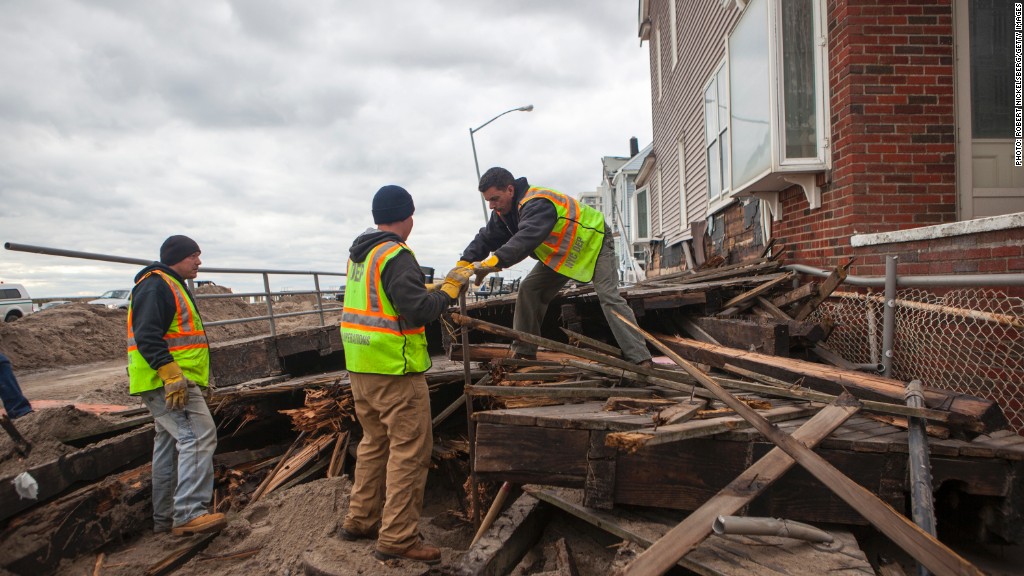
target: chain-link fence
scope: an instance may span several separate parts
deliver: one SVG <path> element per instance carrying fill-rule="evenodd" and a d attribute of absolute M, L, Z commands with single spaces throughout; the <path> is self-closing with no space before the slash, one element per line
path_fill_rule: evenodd
<path fill-rule="evenodd" d="M 923 289 L 904 289 L 897 292 L 892 377 L 903 380 L 919 379 L 926 385 L 990 399 L 1001 405 L 1012 429 L 1024 435 L 1024 299 L 1007 296 L 997 290 L 972 288 L 952 290 L 940 296 Z M 866 293 L 839 293 L 818 308 L 813 320 L 833 323 L 835 327 L 826 344 L 848 361 L 859 364 L 879 364 L 882 360 L 884 298 L 879 291 Z"/>

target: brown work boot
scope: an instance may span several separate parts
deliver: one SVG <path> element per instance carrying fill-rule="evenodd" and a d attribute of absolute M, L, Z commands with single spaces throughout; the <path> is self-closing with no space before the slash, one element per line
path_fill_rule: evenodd
<path fill-rule="evenodd" d="M 223 513 L 208 513 L 197 517 L 182 525 L 171 528 L 171 533 L 176 536 L 188 536 L 198 534 L 214 533 L 219 531 L 226 527 L 227 522 Z"/>
<path fill-rule="evenodd" d="M 425 563 L 431 565 L 437 564 L 441 562 L 441 553 L 439 548 L 419 540 L 418 542 L 402 553 L 397 554 L 387 553 L 377 550 L 373 553 L 376 559 L 384 561 L 394 559 L 407 559 Z"/>
<path fill-rule="evenodd" d="M 369 532 L 360 532 L 352 529 L 348 529 L 342 524 L 337 531 L 337 536 L 346 541 L 354 541 L 366 539 L 376 539 L 378 535 L 378 529 L 375 525 Z"/>

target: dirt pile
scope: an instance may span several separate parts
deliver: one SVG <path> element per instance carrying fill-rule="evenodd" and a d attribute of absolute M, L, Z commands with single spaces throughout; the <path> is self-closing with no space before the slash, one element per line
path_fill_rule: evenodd
<path fill-rule="evenodd" d="M 0 477 L 12 476 L 33 467 L 53 460 L 60 456 L 78 450 L 74 447 L 63 443 L 59 439 L 97 433 L 109 427 L 109 423 L 100 417 L 77 409 L 70 405 L 55 409 L 37 410 L 14 421 L 15 426 L 20 434 L 33 445 L 27 459 L 23 459 L 17 454 L 13 440 L 6 434 L 0 434 Z"/>
<path fill-rule="evenodd" d="M 36 370 L 125 358 L 127 312 L 81 303 L 59 306 L 31 314 L 17 321 L 8 323 L 0 322 L 0 350 L 9 357 L 16 371 Z M 267 315 L 267 304 L 248 304 L 241 298 L 198 298 L 197 303 L 203 322 L 263 316 Z M 208 327 L 207 331 L 210 342 L 214 343 L 269 334 L 270 330 L 268 321 L 259 321 Z M 316 298 L 312 295 L 283 296 L 273 304 L 275 315 L 314 310 Z M 276 319 L 276 327 L 278 334 L 319 325 L 319 314 L 311 314 Z M 212 285 L 200 287 L 196 294 L 231 294 L 230 288 Z M 340 310 L 324 313 L 326 325 L 336 325 L 340 320 Z"/>
<path fill-rule="evenodd" d="M 31 314 L 14 322 L 0 323 L 0 350 L 9 357 L 16 372 L 65 365 L 82 364 L 124 356 L 127 313 L 123 310 L 110 309 L 100 306 L 81 303 L 76 303 L 56 307 Z"/>
<path fill-rule="evenodd" d="M 387 574 L 391 576 L 424 575 L 428 567 L 422 563 L 407 561 L 390 561 L 385 565 L 373 557 L 374 540 L 348 542 L 333 536 L 339 522 L 347 512 L 351 484 L 347 476 L 317 480 L 273 493 L 238 513 L 229 513 L 229 526 L 201 553 L 174 573 L 181 576 L 248 576 L 254 574 L 304 574 L 306 563 L 330 574 Z M 150 567 L 172 551 L 186 544 L 186 540 L 165 534 L 144 533 L 137 539 L 107 552 L 102 572 L 106 576 L 125 576 L 145 573 Z M 437 525 L 451 522 L 445 511 L 446 501 L 428 494 L 427 503 L 420 525 L 424 538 L 440 547 L 446 564 L 455 562 L 474 534 L 469 526 L 454 529 Z M 96 557 L 91 555 L 63 563 L 61 573 L 91 573 Z"/>

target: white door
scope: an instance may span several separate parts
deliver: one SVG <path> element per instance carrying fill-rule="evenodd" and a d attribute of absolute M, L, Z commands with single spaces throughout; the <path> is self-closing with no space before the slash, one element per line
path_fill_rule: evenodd
<path fill-rule="evenodd" d="M 1013 127 L 1014 123 L 1013 74 L 1014 24 L 1013 3 L 1000 0 L 955 0 L 955 32 L 957 121 L 958 217 L 965 220 L 1024 211 L 1024 168 L 1013 165 Z"/>

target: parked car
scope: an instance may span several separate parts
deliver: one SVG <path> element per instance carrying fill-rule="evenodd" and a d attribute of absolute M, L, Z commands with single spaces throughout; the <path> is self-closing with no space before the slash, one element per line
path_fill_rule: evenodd
<path fill-rule="evenodd" d="M 117 290 L 111 290 L 104 293 L 97 299 L 88 302 L 89 304 L 102 305 L 108 308 L 115 309 L 127 309 L 129 305 L 129 301 L 131 293 L 131 289 L 121 289 Z"/>
<path fill-rule="evenodd" d="M 40 311 L 49 309 L 54 307 L 71 303 L 71 301 L 65 300 L 53 300 L 40 305 Z"/>
<path fill-rule="evenodd" d="M 0 283 L 0 317 L 6 322 L 11 322 L 31 313 L 33 310 L 32 301 L 26 289 L 20 284 L 14 284 Z"/>

